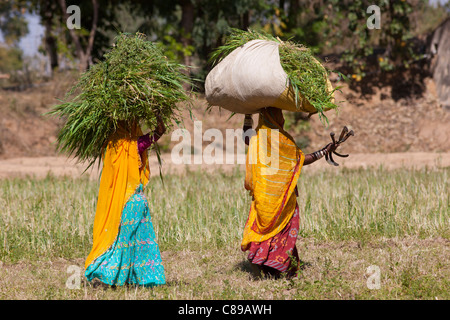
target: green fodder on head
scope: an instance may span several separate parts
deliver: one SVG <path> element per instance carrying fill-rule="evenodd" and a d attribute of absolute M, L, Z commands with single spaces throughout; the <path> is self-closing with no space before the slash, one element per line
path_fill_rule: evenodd
<path fill-rule="evenodd" d="M 224 44 L 211 54 L 210 62 L 214 65 L 218 63 L 234 50 L 252 40 L 260 40 L 273 41 L 279 43 L 279 47 L 280 63 L 288 77 L 289 83 L 295 93 L 295 101 L 297 106 L 301 101 L 300 94 L 306 98 L 316 110 L 321 120 L 325 120 L 328 124 L 328 120 L 323 111 L 338 108 L 333 99 L 333 92 L 340 89 L 340 86 L 330 92 L 327 83 L 329 72 L 314 56 L 310 49 L 300 44 L 297 44 L 291 41 L 283 41 L 278 38 L 264 32 L 260 32 L 252 30 L 245 31 L 237 29 L 232 29 Z"/>
<path fill-rule="evenodd" d="M 81 75 L 80 79 L 67 94 L 64 101 L 53 108 L 49 114 L 62 117 L 66 121 L 58 136 L 58 148 L 62 151 L 74 155 L 81 161 L 89 160 L 91 165 L 101 157 L 102 151 L 108 139 L 115 131 L 120 121 L 130 124 L 134 122 L 138 122 L 151 129 L 155 128 L 157 122 L 155 114 L 159 113 L 166 127 L 171 127 L 175 123 L 181 123 L 179 103 L 186 102 L 189 108 L 191 100 L 189 93 L 183 88 L 183 84 L 191 82 L 184 71 L 185 66 L 168 60 L 156 44 L 146 40 L 144 34 L 136 34 L 121 34 L 116 37 L 115 43 L 109 52 L 104 55 L 104 59 L 91 67 Z"/>

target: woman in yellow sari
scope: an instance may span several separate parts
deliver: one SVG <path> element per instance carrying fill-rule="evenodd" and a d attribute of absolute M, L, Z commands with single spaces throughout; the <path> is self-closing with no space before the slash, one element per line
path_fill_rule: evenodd
<path fill-rule="evenodd" d="M 165 284 L 165 275 L 158 245 L 155 240 L 155 235 L 151 219 L 148 203 L 143 193 L 145 187 L 149 180 L 149 167 L 146 149 L 153 143 L 165 132 L 165 127 L 158 116 L 158 125 L 153 136 L 143 135 L 138 123 L 127 124 L 121 123 L 118 129 L 109 141 L 103 159 L 103 164 L 93 234 L 93 244 L 92 249 L 85 263 L 85 275 L 89 282 L 96 278 L 102 283 L 108 285 L 117 285 L 132 284 L 146 286 L 160 285 Z"/>
<path fill-rule="evenodd" d="M 319 151 L 305 155 L 297 146 L 293 138 L 283 129 L 284 119 L 281 109 L 269 107 L 261 110 L 255 136 L 250 137 L 249 133 L 252 126 L 251 115 L 246 115 L 244 126 L 244 140 L 249 146 L 246 165 L 245 187 L 250 193 L 252 200 L 250 211 L 245 227 L 241 247 L 242 251 L 249 251 L 248 258 L 253 268 L 258 274 L 262 272 L 276 276 L 286 273 L 288 277 L 295 275 L 300 266 L 300 261 L 295 243 L 297 239 L 299 228 L 299 208 L 297 202 L 297 182 L 303 165 L 309 165 L 335 149 L 334 144 L 329 144 Z"/>

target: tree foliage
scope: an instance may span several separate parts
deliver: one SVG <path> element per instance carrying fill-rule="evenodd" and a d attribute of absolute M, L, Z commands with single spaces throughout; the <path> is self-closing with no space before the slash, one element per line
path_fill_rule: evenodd
<path fill-rule="evenodd" d="M 24 16 L 25 11 L 20 5 L 20 1 L 14 1 L 10 1 L 0 2 L 0 29 L 7 44 L 11 44 L 16 45 L 20 38 L 26 35 L 29 31 L 27 22 Z"/>
<path fill-rule="evenodd" d="M 131 1 L 99 0 L 97 21 L 94 21 L 94 0 L 71 0 L 70 4 L 78 5 L 81 10 L 81 30 L 69 31 L 65 25 L 67 16 L 60 4 L 65 2 L 61 0 L 12 0 L 0 3 L 0 26 L 6 39 L 19 39 L 26 31 L 23 14 L 25 10 L 40 15 L 42 24 L 47 28 L 43 47 L 52 61 L 52 67 L 57 66 L 57 54 L 75 57 L 80 64 L 100 60 L 118 32 L 142 32 L 148 34 L 151 40 L 160 43 L 168 57 L 193 67 L 191 77 L 204 79 L 211 66 L 206 63 L 213 50 L 221 45 L 231 28 L 261 30 L 285 40 L 291 39 L 310 48 L 314 54 L 326 55 L 332 53 L 340 55 L 348 68 L 358 79 L 367 75 L 367 61 L 376 56 L 374 67 L 380 70 L 389 71 L 399 68 L 407 68 L 421 57 L 414 40 L 419 32 L 428 32 L 448 15 L 448 7 L 432 7 L 427 0 L 379 0 L 375 2 L 368 0 L 201 0 L 137 0 Z M 367 26 L 367 20 L 371 14 L 366 11 L 371 4 L 377 4 L 381 11 L 381 29 L 370 30 Z M 92 38 L 93 28 L 95 29 L 93 44 L 89 44 Z"/>

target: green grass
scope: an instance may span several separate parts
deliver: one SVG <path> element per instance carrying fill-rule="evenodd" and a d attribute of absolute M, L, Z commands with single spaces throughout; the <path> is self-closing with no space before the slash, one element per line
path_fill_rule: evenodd
<path fill-rule="evenodd" d="M 166 175 L 163 184 L 158 176 L 152 177 L 146 191 L 155 230 L 163 257 L 168 284 L 151 290 L 122 288 L 111 290 L 94 289 L 84 282 L 81 290 L 70 290 L 65 287 L 67 265 L 84 266 L 84 260 L 91 248 L 93 223 L 99 182 L 82 178 L 8 179 L 0 180 L 0 262 L 3 266 L 0 276 L 0 300 L 14 297 L 60 299 L 71 298 L 84 299 L 125 298 L 192 299 L 317 299 L 330 298 L 335 299 L 366 298 L 421 299 L 448 298 L 449 272 L 449 168 L 434 170 L 404 170 L 386 171 L 381 169 L 325 171 L 317 173 L 303 172 L 299 180 L 300 234 L 297 244 L 301 258 L 307 266 L 294 281 L 266 279 L 254 280 L 251 276 L 245 254 L 240 251 L 240 243 L 251 200 L 243 188 L 244 174 L 239 171 L 213 173 L 188 172 L 184 175 Z M 381 266 L 382 286 L 380 290 L 368 290 L 365 284 L 365 269 L 372 264 Z"/>
<path fill-rule="evenodd" d="M 183 121 L 181 115 L 182 109 L 190 110 L 191 96 L 182 86 L 186 84 L 190 85 L 190 81 L 186 73 L 187 67 L 173 61 L 169 61 L 157 44 L 148 40 L 146 35 L 139 33 L 133 34 L 119 33 L 115 39 L 114 44 L 101 60 L 85 71 L 59 104 L 53 107 L 46 115 L 60 118 L 65 122 L 57 135 L 57 147 L 60 152 L 78 158 L 81 162 L 88 161 L 91 166 L 96 160 L 100 160 L 108 139 L 116 132 L 118 127 L 123 126 L 129 133 L 133 124 L 138 123 L 153 130 L 157 125 L 157 114 L 168 129 L 175 124 L 181 125 Z"/>

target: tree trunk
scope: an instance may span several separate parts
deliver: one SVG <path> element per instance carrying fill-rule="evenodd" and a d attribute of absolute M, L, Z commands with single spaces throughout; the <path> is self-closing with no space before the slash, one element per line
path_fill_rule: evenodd
<path fill-rule="evenodd" d="M 40 15 L 42 19 L 45 30 L 44 37 L 45 49 L 49 58 L 52 76 L 55 69 L 57 69 L 59 65 L 57 49 L 57 43 L 56 38 L 52 35 L 53 27 L 53 14 L 56 8 L 54 1 L 44 1 L 40 9 Z"/>
<path fill-rule="evenodd" d="M 92 0 L 93 10 L 93 17 L 91 29 L 89 34 L 88 43 L 86 49 L 82 47 L 79 35 L 75 31 L 74 29 L 69 29 L 70 35 L 75 45 L 76 49 L 76 53 L 79 60 L 79 71 L 85 71 L 89 66 L 90 61 L 98 22 L 98 0 Z M 67 11 L 67 7 L 64 0 L 58 0 L 63 13 L 66 22 L 69 17 Z"/>
<path fill-rule="evenodd" d="M 181 0 L 180 2 L 182 13 L 180 25 L 181 29 L 180 36 L 180 41 L 185 49 L 192 44 L 192 33 L 194 25 L 195 11 L 193 3 L 189 0 Z M 189 67 L 191 66 L 192 60 L 191 55 L 184 52 L 182 57 L 183 61 L 183 64 Z M 190 75 L 190 70 L 187 70 L 187 74 Z M 184 89 L 189 89 L 187 84 Z"/>
<path fill-rule="evenodd" d="M 291 0 L 289 3 L 289 9 L 287 17 L 288 21 L 287 21 L 289 31 L 290 30 L 298 26 L 298 16 L 300 5 L 299 0 Z"/>
<path fill-rule="evenodd" d="M 250 12 L 248 9 L 242 16 L 242 23 L 241 28 L 244 30 L 248 30 L 248 29 L 250 25 Z"/>
<path fill-rule="evenodd" d="M 56 39 L 51 34 L 51 29 L 49 29 L 46 25 L 45 30 L 45 46 L 48 56 L 49 56 L 50 64 L 52 72 L 56 69 L 58 68 L 59 64 L 58 58 L 57 47 Z"/>

